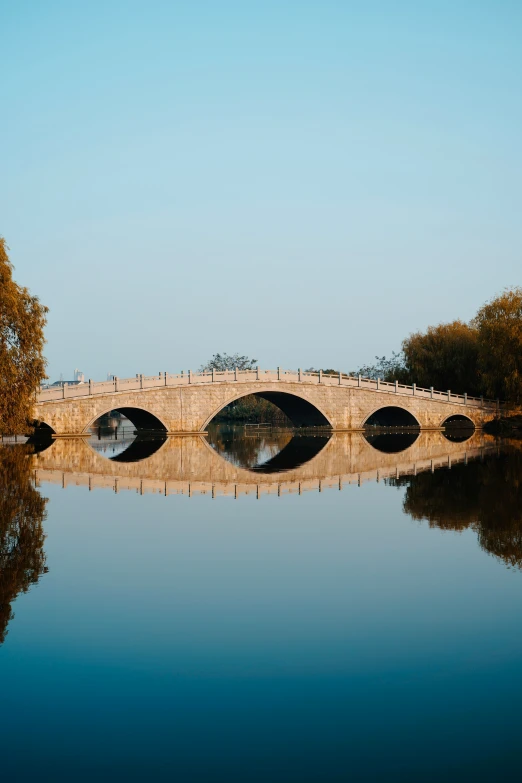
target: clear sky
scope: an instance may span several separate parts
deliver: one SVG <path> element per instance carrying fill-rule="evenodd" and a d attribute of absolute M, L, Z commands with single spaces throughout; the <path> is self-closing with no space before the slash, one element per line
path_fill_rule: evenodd
<path fill-rule="evenodd" d="M 195 369 L 216 351 L 248 353 L 266 367 L 329 366 L 347 370 L 397 348 L 408 333 L 453 318 L 469 319 L 483 302 L 505 286 L 522 283 L 521 183 L 522 179 L 522 4 L 516 0 L 373 0 L 259 1 L 191 0 L 176 2 L 0 0 L 1 29 L 0 230 L 10 247 L 16 277 L 50 307 L 47 352 L 51 380 L 78 367 L 92 378 Z"/>

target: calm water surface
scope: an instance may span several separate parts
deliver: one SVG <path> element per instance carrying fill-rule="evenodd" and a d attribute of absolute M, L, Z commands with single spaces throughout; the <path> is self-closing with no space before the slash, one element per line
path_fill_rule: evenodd
<path fill-rule="evenodd" d="M 1 775 L 5 781 L 266 781 L 288 783 L 343 781 L 500 781 L 518 778 L 522 721 L 522 448 L 477 434 L 449 440 L 439 433 L 385 442 L 358 434 L 293 436 L 292 432 L 213 429 L 207 438 L 135 439 L 131 424 L 94 433 L 90 441 L 59 441 L 34 456 L 30 447 L 0 447 L 0 671 Z"/>

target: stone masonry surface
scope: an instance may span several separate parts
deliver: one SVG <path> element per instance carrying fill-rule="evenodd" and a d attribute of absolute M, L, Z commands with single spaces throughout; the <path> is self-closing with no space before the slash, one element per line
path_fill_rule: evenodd
<path fill-rule="evenodd" d="M 467 416 L 477 428 L 497 416 L 497 410 L 493 404 L 481 406 L 462 397 L 448 400 L 440 396 L 434 399 L 413 393 L 395 393 L 392 384 L 386 384 L 384 388 L 375 388 L 339 385 L 328 383 L 286 380 L 284 375 L 281 380 L 224 380 L 201 384 L 172 386 L 160 386 L 129 391 L 111 391 L 89 395 L 87 383 L 84 389 L 75 389 L 77 396 L 63 399 L 40 400 L 35 405 L 35 418 L 49 426 L 58 435 L 81 435 L 104 413 L 123 408 L 145 411 L 155 416 L 167 431 L 173 433 L 203 432 L 216 414 L 232 401 L 249 394 L 287 394 L 306 401 L 323 414 L 333 430 L 357 430 L 363 428 L 366 420 L 379 409 L 390 406 L 402 408 L 413 415 L 422 429 L 440 429 L 448 417 L 456 415 Z"/>

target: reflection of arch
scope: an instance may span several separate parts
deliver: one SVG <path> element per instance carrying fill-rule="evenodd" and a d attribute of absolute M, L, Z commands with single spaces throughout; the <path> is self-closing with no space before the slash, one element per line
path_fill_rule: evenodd
<path fill-rule="evenodd" d="M 383 427 L 413 427 L 420 428 L 420 423 L 412 413 L 407 409 L 400 406 L 395 405 L 391 406 L 380 406 L 370 413 L 363 422 L 362 427 L 378 426 Z"/>
<path fill-rule="evenodd" d="M 264 474 L 285 472 L 296 468 L 308 462 L 321 452 L 331 438 L 331 435 L 318 436 L 301 435 L 293 437 L 287 445 L 277 454 L 263 463 L 254 466 L 249 470 Z"/>
<path fill-rule="evenodd" d="M 134 407 L 112 407 L 107 410 L 99 412 L 84 428 L 83 432 L 87 432 L 99 418 L 113 411 L 118 411 L 128 419 L 138 430 L 161 431 L 167 432 L 168 428 L 165 425 L 157 416 L 142 408 Z"/>
<path fill-rule="evenodd" d="M 386 453 L 399 453 L 405 451 L 416 442 L 419 437 L 420 432 L 410 432 L 408 433 L 383 433 L 374 435 L 366 434 L 365 439 L 372 447 L 381 452 Z"/>
<path fill-rule="evenodd" d="M 153 437 L 143 436 L 139 435 L 122 451 L 110 457 L 106 457 L 103 453 L 94 448 L 91 442 L 89 445 L 96 453 L 113 462 L 128 463 L 139 462 L 145 460 L 150 457 L 162 448 L 167 439 L 167 435 L 160 435 Z"/>
<path fill-rule="evenodd" d="M 284 413 L 296 427 L 323 427 L 333 430 L 333 426 L 326 415 L 319 408 L 315 403 L 313 404 L 306 399 L 293 393 L 287 392 L 273 391 L 269 389 L 252 392 L 243 392 L 232 397 L 215 409 L 203 424 L 202 431 L 204 431 L 210 422 L 228 405 L 245 396 L 253 395 L 264 399 L 272 403 Z"/>
<path fill-rule="evenodd" d="M 310 470 L 315 462 L 324 457 L 324 453 L 334 441 L 334 435 L 323 432 L 319 434 L 291 434 L 289 439 L 277 454 L 260 464 L 244 465 L 237 462 L 212 445 L 211 437 L 199 436 L 198 440 L 213 457 L 209 468 L 210 481 L 214 482 L 216 477 L 222 474 L 222 466 L 226 466 L 225 476 L 230 470 L 235 478 L 227 478 L 223 480 L 236 483 L 246 482 L 250 484 L 257 482 L 265 477 L 265 480 L 280 473 L 287 473 L 306 466 Z"/>

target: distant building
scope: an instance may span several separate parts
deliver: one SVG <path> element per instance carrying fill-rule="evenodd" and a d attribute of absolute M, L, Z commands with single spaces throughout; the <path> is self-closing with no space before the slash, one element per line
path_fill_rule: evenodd
<path fill-rule="evenodd" d="M 75 368 L 74 373 L 74 380 L 63 380 L 63 376 L 61 375 L 59 380 L 49 384 L 44 385 L 43 388 L 62 387 L 65 385 L 77 385 L 85 383 L 85 378 L 84 373 L 77 368 Z"/>

